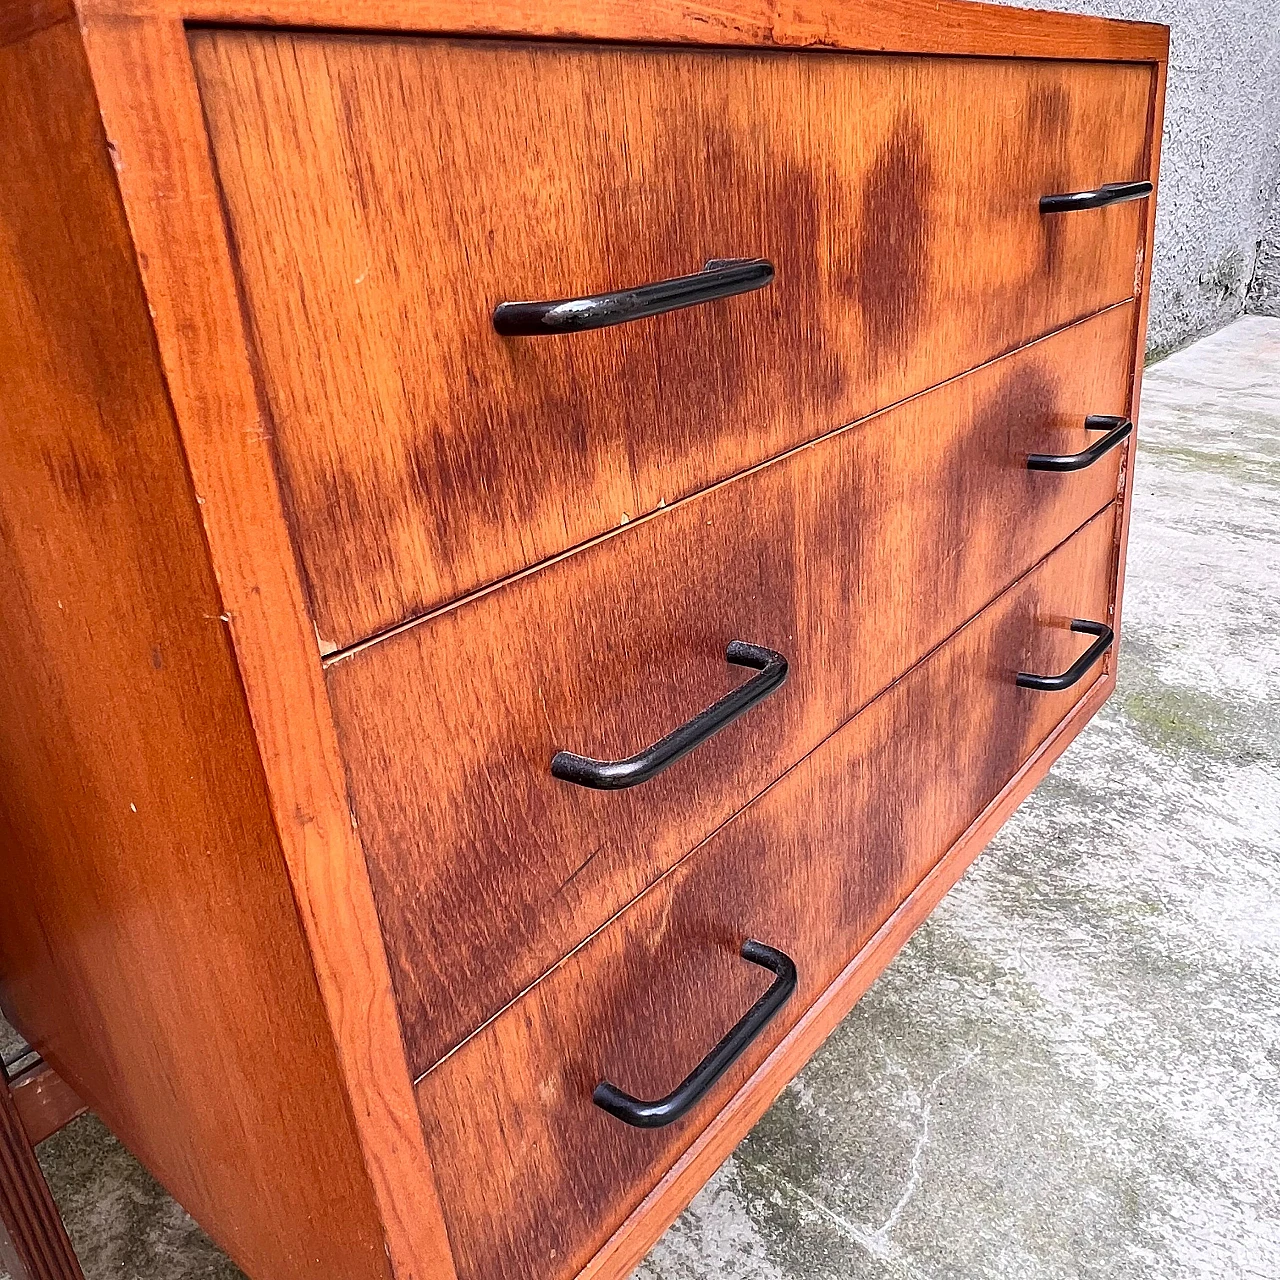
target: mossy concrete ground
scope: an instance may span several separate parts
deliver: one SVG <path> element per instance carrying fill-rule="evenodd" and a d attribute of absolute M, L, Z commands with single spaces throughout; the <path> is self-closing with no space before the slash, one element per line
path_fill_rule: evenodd
<path fill-rule="evenodd" d="M 1270 1280 L 1280 1278 L 1280 321 L 1249 317 L 1146 371 L 1118 693 L 640 1267 L 635 1280 Z M 42 1146 L 41 1156 L 91 1280 L 234 1280 L 238 1273 L 96 1122 L 87 1117 Z"/>

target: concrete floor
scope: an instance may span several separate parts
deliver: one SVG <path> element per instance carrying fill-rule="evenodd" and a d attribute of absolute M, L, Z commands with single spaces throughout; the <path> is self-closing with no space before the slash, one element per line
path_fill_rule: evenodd
<path fill-rule="evenodd" d="M 643 1264 L 635 1280 L 1125 1280 L 1280 1279 L 1280 321 L 1247 317 L 1147 371 L 1118 693 Z M 42 1146 L 41 1156 L 91 1280 L 230 1280 L 238 1274 L 93 1119 L 84 1119 Z"/>

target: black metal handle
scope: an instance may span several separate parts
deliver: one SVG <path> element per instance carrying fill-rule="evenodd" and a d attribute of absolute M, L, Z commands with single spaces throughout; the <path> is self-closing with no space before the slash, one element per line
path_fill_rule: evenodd
<path fill-rule="evenodd" d="M 748 938 L 741 946 L 742 958 L 775 974 L 777 979 L 744 1016 L 716 1045 L 675 1090 L 663 1098 L 653 1101 L 638 1100 L 607 1081 L 598 1083 L 591 1096 L 594 1104 L 629 1125 L 641 1128 L 656 1128 L 670 1124 L 687 1113 L 741 1055 L 794 992 L 798 980 L 795 963 L 782 951 Z"/>
<path fill-rule="evenodd" d="M 1088 431 L 1107 431 L 1106 435 L 1082 452 L 1066 455 L 1056 455 L 1032 453 L 1027 456 L 1027 469 L 1057 472 L 1071 472 L 1086 468 L 1094 463 L 1132 434 L 1133 424 L 1128 418 L 1114 415 L 1089 415 L 1083 424 Z"/>
<path fill-rule="evenodd" d="M 709 261 L 702 271 L 691 275 L 591 296 L 542 302 L 500 302 L 493 312 L 493 328 L 503 336 L 518 336 L 575 333 L 619 324 L 762 288 L 774 278 L 773 263 L 763 259 L 718 259 Z"/>
<path fill-rule="evenodd" d="M 1097 189 L 1042 196 L 1039 203 L 1040 214 L 1048 214 L 1089 210 L 1148 197 L 1152 193 L 1153 185 L 1150 181 L 1106 183 Z"/>
<path fill-rule="evenodd" d="M 726 647 L 726 662 L 754 669 L 759 673 L 724 696 L 712 705 L 643 751 L 623 760 L 599 760 L 564 751 L 557 752 L 551 763 L 551 773 L 556 778 L 590 788 L 608 790 L 623 789 L 647 781 L 663 771 L 780 687 L 786 680 L 789 665 L 783 655 L 766 648 L 735 640 Z"/>
<path fill-rule="evenodd" d="M 1079 681 L 1091 667 L 1097 663 L 1113 643 L 1114 633 L 1111 627 L 1103 623 L 1087 620 L 1075 619 L 1069 624 L 1072 632 L 1094 635 L 1098 638 L 1065 672 L 1056 676 L 1045 676 L 1019 672 L 1017 676 L 1017 686 L 1044 691 L 1060 691 L 1069 688 Z"/>

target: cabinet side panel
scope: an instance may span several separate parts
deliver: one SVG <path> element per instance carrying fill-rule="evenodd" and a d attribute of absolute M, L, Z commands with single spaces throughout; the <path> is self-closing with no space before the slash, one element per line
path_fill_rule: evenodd
<path fill-rule="evenodd" d="M 5 174 L 0 213 L 0 644 L 7 665 L 0 717 L 0 988 L 6 1013 L 245 1271 L 259 1280 L 380 1280 L 388 1274 L 384 1244 L 337 1070 L 334 1046 L 299 925 L 187 472 L 156 359 L 145 305 L 76 26 L 67 22 L 0 50 L 0 166 Z"/>

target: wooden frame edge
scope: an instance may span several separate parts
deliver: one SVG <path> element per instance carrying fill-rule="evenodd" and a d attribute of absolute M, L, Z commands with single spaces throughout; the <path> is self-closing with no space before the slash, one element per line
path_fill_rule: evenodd
<path fill-rule="evenodd" d="M 382 1224 L 391 1271 L 397 1280 L 452 1280 L 455 1271 L 411 1081 L 362 845 L 354 827 L 318 649 L 282 508 L 256 376 L 184 24 L 174 19 L 84 18 L 81 30 L 166 382 L 195 494 L 264 774 L 296 907 L 330 1028 L 354 1129 Z"/>
<path fill-rule="evenodd" d="M 16 1102 L 0 1073 L 0 1267 L 10 1272 L 17 1280 L 84 1280 L 74 1249 L 34 1152 Z"/>
<path fill-rule="evenodd" d="M 1148 139 L 1148 178 L 1153 184 L 1152 195 L 1146 203 L 1146 219 L 1143 238 L 1144 254 L 1141 271 L 1141 288 L 1135 315 L 1134 364 L 1130 387 L 1129 416 L 1136 426 L 1127 444 L 1120 479 L 1121 514 L 1116 534 L 1112 621 L 1118 639 L 1108 658 L 1107 672 L 1114 675 L 1122 637 L 1122 609 L 1138 438 L 1140 434 L 1140 405 L 1150 304 L 1156 215 L 1159 192 L 1159 174 L 1167 78 L 1167 49 L 1166 56 L 1155 64 L 1149 112 Z"/>
<path fill-rule="evenodd" d="M 1113 672 L 1100 678 L 1043 742 L 999 794 L 918 885 L 711 1122 L 708 1126 L 577 1276 L 576 1280 L 618 1280 L 638 1265 L 695 1194 L 765 1112 L 782 1089 L 805 1064 L 980 853 L 1011 814 L 1043 778 L 1049 768 L 1114 691 L 1116 681 Z"/>
<path fill-rule="evenodd" d="M 970 0 L 738 0 L 731 10 L 710 0 L 616 0 L 609 4 L 589 5 L 582 0 L 547 0 L 534 6 L 526 0 L 275 0 L 269 9 L 255 0 L 60 0 L 76 4 L 82 19 L 131 17 L 207 25 L 246 25 L 482 37 L 841 50 L 851 52 L 1021 57 L 1115 61 L 1159 61 L 1167 57 L 1169 28 L 1156 24 L 1009 7 Z"/>
<path fill-rule="evenodd" d="M 6 1085 L 28 1139 L 33 1147 L 60 1130 L 89 1109 L 68 1082 L 44 1060 L 38 1060 L 35 1065 L 10 1078 Z"/>

